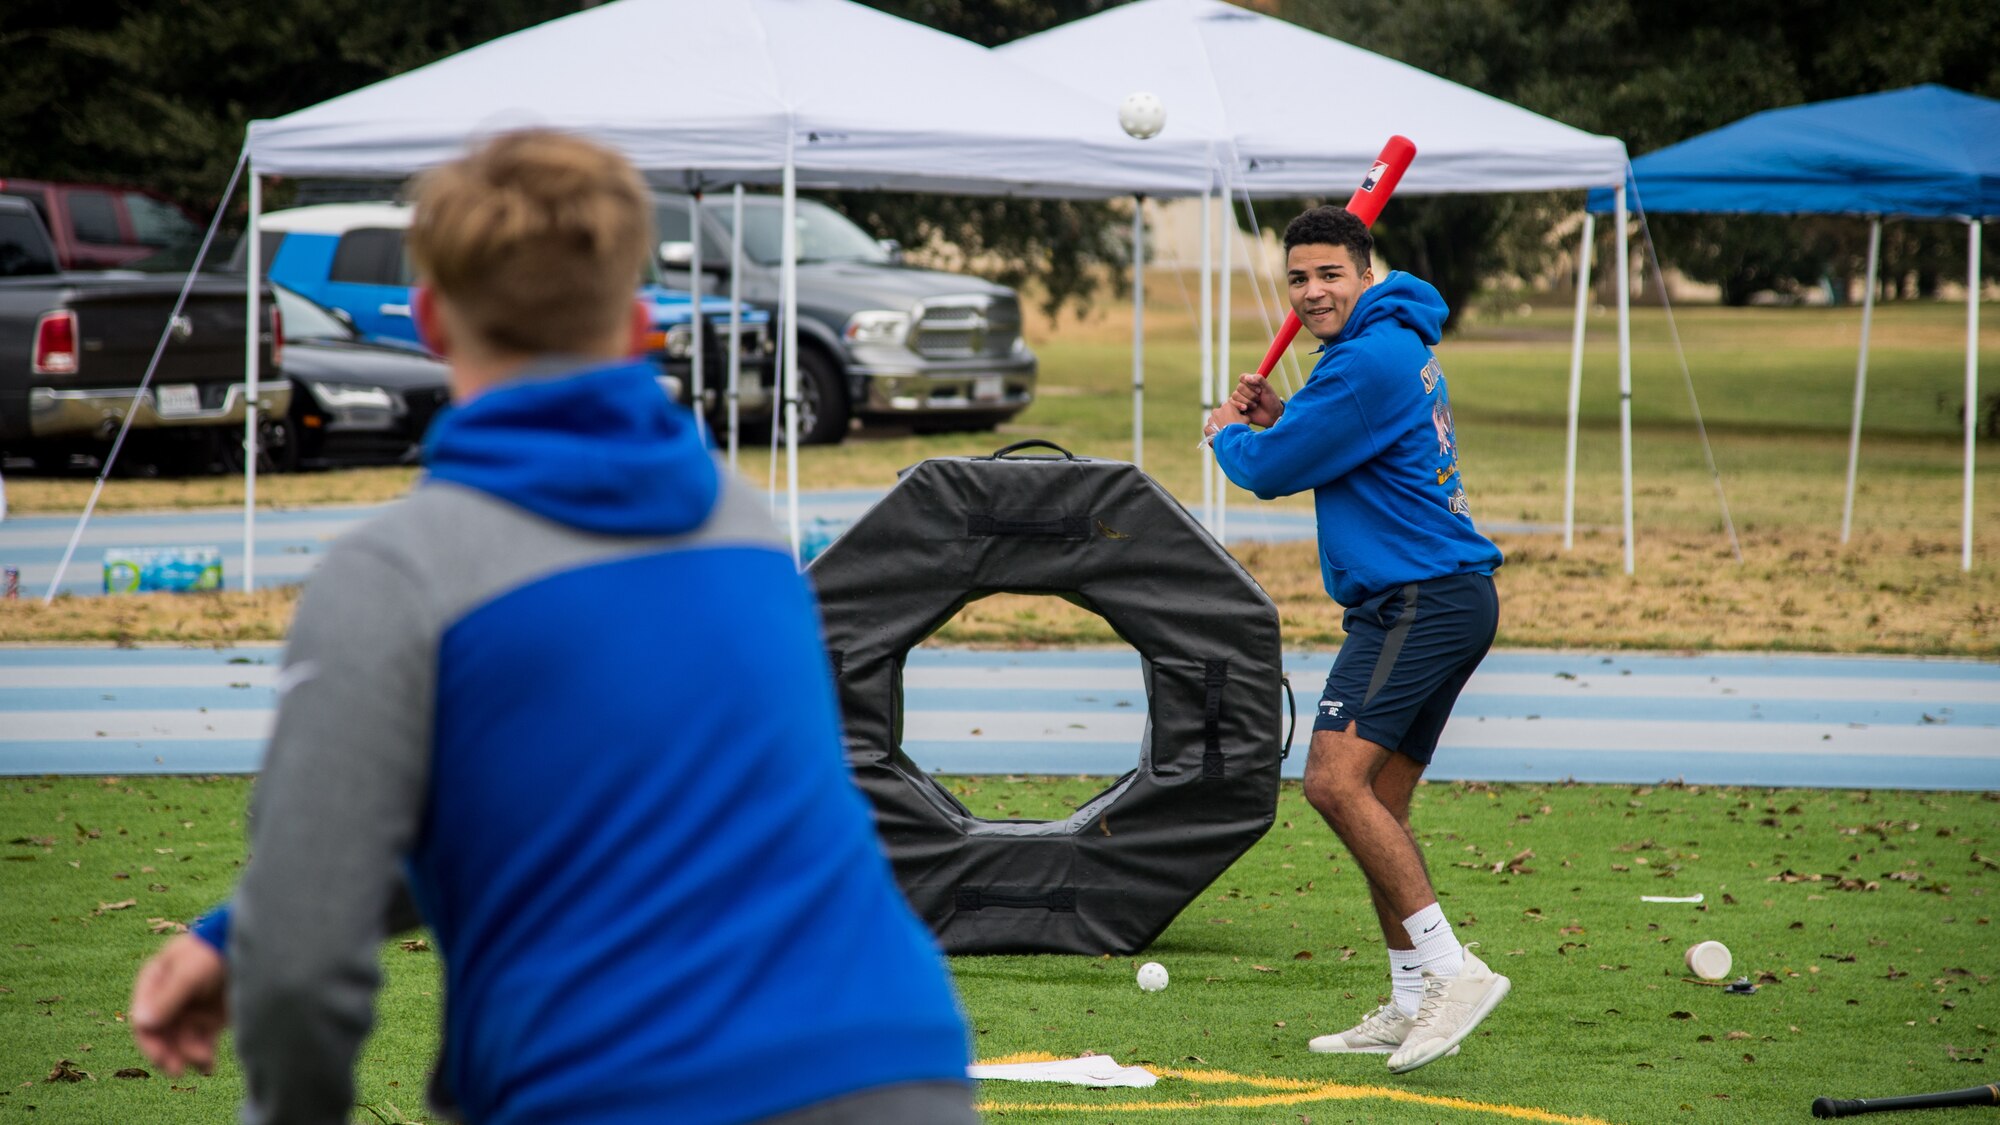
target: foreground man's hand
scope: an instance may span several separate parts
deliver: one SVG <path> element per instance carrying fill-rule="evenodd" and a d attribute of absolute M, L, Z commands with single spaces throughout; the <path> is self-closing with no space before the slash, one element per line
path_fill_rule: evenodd
<path fill-rule="evenodd" d="M 136 979 L 128 1016 L 137 1045 L 149 1060 L 176 1078 L 189 1068 L 205 1075 L 213 1072 L 218 1038 L 227 1021 L 226 993 L 227 965 L 212 945 L 189 933 L 174 937 L 142 967 Z"/>

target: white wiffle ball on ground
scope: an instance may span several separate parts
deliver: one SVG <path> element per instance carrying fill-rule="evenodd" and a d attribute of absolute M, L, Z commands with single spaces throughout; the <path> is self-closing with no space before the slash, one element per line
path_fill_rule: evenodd
<path fill-rule="evenodd" d="M 1142 140 L 1150 138 L 1161 132 L 1166 121 L 1166 111 L 1159 98 L 1149 92 L 1135 92 L 1124 99 L 1119 109 L 1119 120 L 1122 127 L 1130 136 Z"/>
<path fill-rule="evenodd" d="M 1136 978 L 1140 989 L 1149 992 L 1156 992 L 1168 987 L 1169 977 L 1166 968 L 1158 962 L 1146 962 L 1137 971 Z"/>

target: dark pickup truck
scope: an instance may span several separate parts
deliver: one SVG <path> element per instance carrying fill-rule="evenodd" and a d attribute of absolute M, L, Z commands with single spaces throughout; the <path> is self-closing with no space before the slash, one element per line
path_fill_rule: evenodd
<path fill-rule="evenodd" d="M 129 271 L 69 272 L 59 271 L 47 232 L 33 209 L 21 200 L 0 196 L 0 457 L 28 457 L 45 467 L 61 467 L 74 455 L 102 457 L 129 409 L 136 455 L 156 465 L 193 469 L 240 462 L 242 425 L 253 396 L 266 417 L 285 418 L 292 390 L 271 355 L 275 311 L 260 334 L 260 381 L 252 390 L 243 382 L 245 294 L 241 277 L 199 276 L 193 285 L 150 385 L 134 406 L 135 394 L 185 276 Z"/>

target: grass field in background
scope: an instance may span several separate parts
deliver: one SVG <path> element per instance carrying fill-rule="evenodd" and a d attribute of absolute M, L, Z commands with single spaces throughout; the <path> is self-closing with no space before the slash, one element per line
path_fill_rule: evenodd
<path fill-rule="evenodd" d="M 1347 1025 L 1387 993 L 1382 947 L 1357 870 L 1289 783 L 1271 833 L 1188 908 L 1143 957 L 963 957 L 952 960 L 979 1059 L 1099 1052 L 1175 1074 L 1148 1091 L 985 1083 L 987 1119 L 1043 1125 L 1298 1125 L 1344 1121 L 1449 1122 L 1557 1119 L 1466 1108 L 1467 1102 L 1621 1123 L 1804 1120 L 1811 1098 L 1919 1092 L 1994 1081 L 2000 1022 L 1993 917 L 2000 902 L 2000 805 L 1993 794 L 1846 793 L 1718 788 L 1442 784 L 1420 787 L 1412 813 L 1449 917 L 1516 990 L 1455 1057 L 1397 1078 L 1375 1057 L 1312 1056 L 1307 1039 Z M 227 1124 L 243 1087 L 233 1062 L 210 1078 L 115 1077 L 143 1065 L 121 1020 L 133 972 L 172 922 L 188 920 L 228 893 L 243 855 L 244 779 L 7 779 L 0 800 L 0 1121 L 119 1125 L 145 1120 Z M 425 1120 L 421 1094 L 437 1033 L 438 955 L 390 942 L 378 1029 L 361 1063 L 359 1122 Z M 946 781 L 981 816 L 1038 819 L 1066 814 L 1102 783 L 1078 778 L 972 778 Z M 1706 938 L 1723 941 L 1762 991 L 1746 998 L 1684 980 L 1682 950 Z M 1161 960 L 1173 976 L 1164 993 L 1142 994 L 1131 979 L 1140 960 Z M 1641 904 L 1641 894 L 1699 894 L 1704 907 Z M 47 1081 L 65 1058 L 88 1079 Z M 1959 1119 L 1936 1111 L 1897 1118 L 1915 1125 Z"/>
<path fill-rule="evenodd" d="M 1736 565 L 1665 315 L 1653 307 L 1633 310 L 1637 576 L 1622 576 L 1614 321 L 1604 312 L 1589 317 L 1576 504 L 1578 546 L 1566 553 L 1555 534 L 1495 533 L 1511 560 L 1501 572 L 1502 644 L 2000 655 L 2000 442 L 1979 444 L 1974 572 L 1959 571 L 1963 305 L 1910 302 L 1878 309 L 1853 543 L 1838 542 L 1859 311 L 1822 308 L 1678 309 L 1676 320 L 1746 562 Z M 1442 347 L 1476 519 L 1556 526 L 1562 519 L 1570 312 L 1497 300 L 1476 306 L 1465 329 Z M 1029 325 L 1042 361 L 1042 391 L 1035 406 L 997 434 L 916 436 L 888 429 L 863 433 L 840 446 L 805 449 L 801 477 L 812 487 L 889 487 L 898 469 L 930 456 L 982 453 L 1023 437 L 1046 437 L 1086 456 L 1130 456 L 1129 311 L 1103 300 L 1091 319 Z M 289 625 L 290 594 L 74 600 L 46 611 L 28 603 L 0 606 L 0 639 L 214 641 L 280 639 Z M 1190 507 L 1200 505 L 1195 329 L 1173 278 L 1155 276 L 1150 287 L 1146 468 Z M 972 605 L 939 639 L 996 644 L 1115 643 L 1103 621 L 1052 599 L 997 598 Z M 1327 644 L 1340 640 L 1339 610 L 1321 593 L 1310 545 L 1239 547 L 1237 554 L 1280 604 L 1290 644 Z M 414 469 L 374 469 L 268 477 L 258 496 L 276 505 L 384 501 L 408 490 Z M 241 503 L 240 480 L 213 478 L 185 481 L 112 480 L 103 494 L 105 511 Z M 89 481 L 12 478 L 9 497 L 22 512 L 80 510 Z M 1239 302 L 1235 365 L 1251 365 L 1263 347 L 1261 320 L 1247 297 Z M 1983 318 L 1988 385 L 2000 388 L 2000 314 Z M 761 485 L 770 467 L 762 447 L 746 451 L 742 468 Z M 1259 503 L 1232 489 L 1234 511 Z M 1278 503 L 1303 512 L 1309 502 L 1295 497 Z"/>

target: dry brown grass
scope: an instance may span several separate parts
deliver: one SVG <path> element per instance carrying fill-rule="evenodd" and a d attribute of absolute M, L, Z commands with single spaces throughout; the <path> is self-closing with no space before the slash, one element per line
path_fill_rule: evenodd
<path fill-rule="evenodd" d="M 1636 576 L 1624 577 L 1616 537 L 1589 533 L 1568 554 L 1549 536 L 1499 536 L 1509 560 L 1499 573 L 1502 646 L 1908 653 L 2000 657 L 2000 576 L 1991 568 L 1961 573 L 1956 544 L 1945 539 L 1886 533 L 1864 535 L 1843 549 L 1829 532 L 1756 533 L 1745 540 L 1743 565 L 1714 537 L 1655 537 L 1641 542 Z M 0 603 L 0 641 L 216 644 L 284 639 L 296 600 L 296 587 L 251 594 L 151 595 Z M 1103 619 L 1053 596 L 999 595 L 970 604 L 934 638 L 947 643 L 1024 646 L 1120 643 Z M 1321 589 L 1314 544 L 1302 542 L 1240 546 L 1235 553 L 1277 604 L 1287 646 L 1333 646 L 1342 640 L 1341 611 Z M 1978 544 L 1983 558 L 2000 549 L 2000 535 Z"/>
<path fill-rule="evenodd" d="M 299 587 L 283 587 L 251 593 L 155 594 L 79 598 L 65 595 L 46 607 L 37 600 L 0 601 L 0 641 L 42 643 L 107 641 L 124 647 L 138 642 L 206 644 L 283 640 L 288 631 Z"/>
<path fill-rule="evenodd" d="M 260 507 L 286 508 L 329 503 L 380 503 L 406 494 L 419 472 L 414 467 L 391 467 L 259 476 L 257 488 Z M 241 507 L 244 495 L 242 477 L 227 475 L 170 479 L 112 478 L 98 500 L 98 511 L 139 511 Z M 5 483 L 10 511 L 19 514 L 77 514 L 83 509 L 94 482 L 89 478 L 10 475 Z"/>
<path fill-rule="evenodd" d="M 1745 563 L 1739 565 L 1711 538 L 1658 538 L 1641 544 L 1635 576 L 1625 577 L 1616 537 L 1586 536 L 1567 554 L 1554 537 L 1499 537 L 1509 561 L 1496 576 L 1503 601 L 1499 645 L 1686 650 L 1796 650 L 1849 653 L 1888 652 L 1989 657 L 2000 655 L 2000 578 L 1989 568 L 1962 574 L 1955 543 L 1909 536 L 1869 535 L 1841 548 L 1832 534 L 1790 532 L 1754 535 L 1744 542 Z M 1117 638 L 1100 618 L 1051 596 L 999 595 L 969 605 L 937 635 L 941 641 L 976 644 L 1117 643 Z M 1343 638 L 1340 609 L 1322 591 L 1313 543 L 1242 546 L 1235 552 L 1279 607 L 1285 643 L 1291 647 L 1335 645 Z M 2000 536 L 1981 542 L 1981 552 L 2000 548 Z"/>

